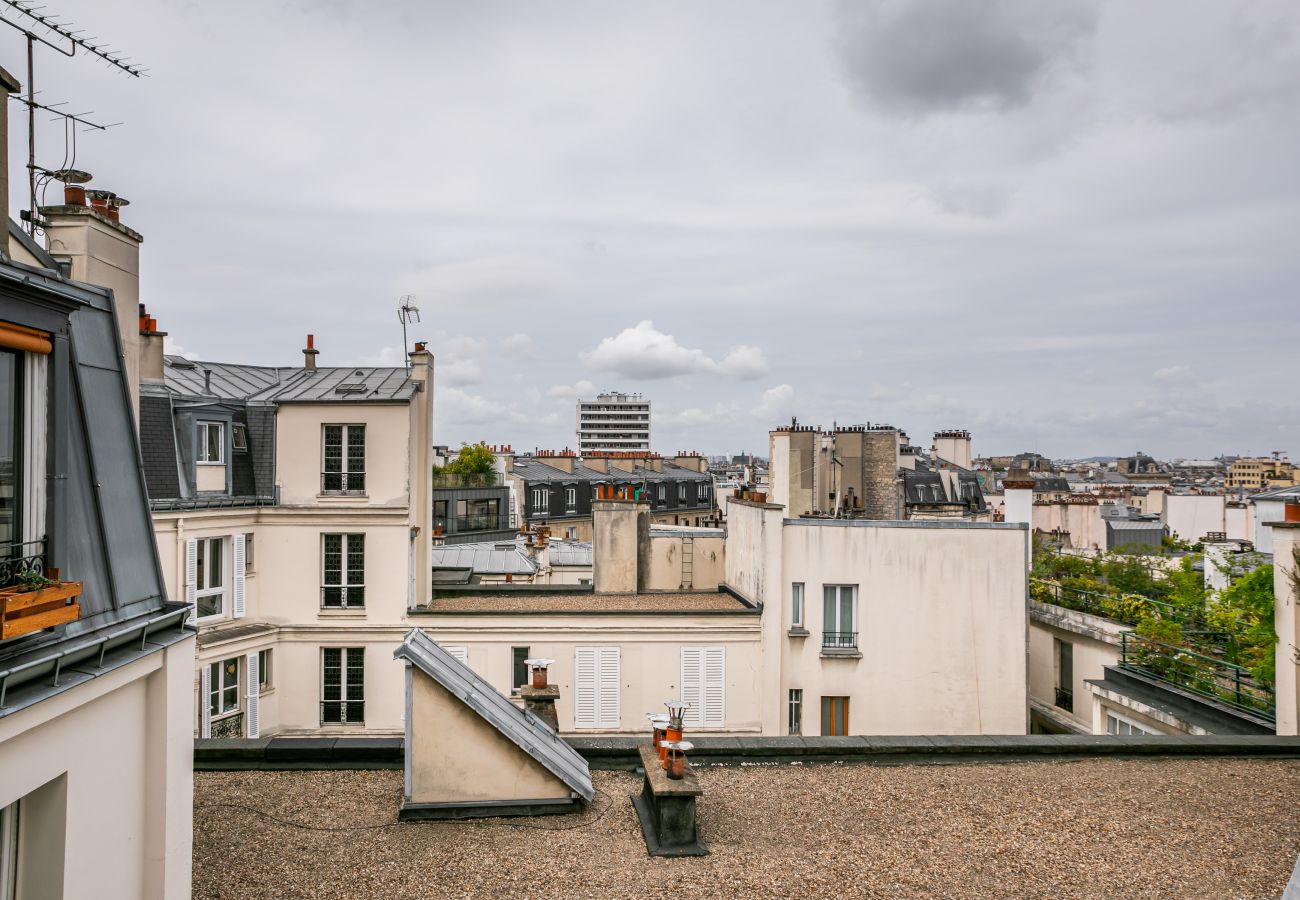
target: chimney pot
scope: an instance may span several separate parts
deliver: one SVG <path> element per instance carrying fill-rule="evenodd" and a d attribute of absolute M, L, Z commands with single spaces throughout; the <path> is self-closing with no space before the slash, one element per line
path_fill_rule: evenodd
<path fill-rule="evenodd" d="M 304 357 L 304 368 L 308 370 L 316 370 L 316 357 L 319 351 L 314 348 L 314 334 L 307 334 L 307 346 L 303 349 Z"/>

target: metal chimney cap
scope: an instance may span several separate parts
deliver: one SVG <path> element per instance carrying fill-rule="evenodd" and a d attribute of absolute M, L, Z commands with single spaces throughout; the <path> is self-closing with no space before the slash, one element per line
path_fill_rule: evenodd
<path fill-rule="evenodd" d="M 646 719 L 653 723 L 667 722 L 670 718 L 667 714 L 651 713 L 646 713 Z"/>
<path fill-rule="evenodd" d="M 662 741 L 660 745 L 670 750 L 684 753 L 694 749 L 694 743 L 687 741 Z"/>
<path fill-rule="evenodd" d="M 82 170 L 70 169 L 60 169 L 48 173 L 53 179 L 65 184 L 71 184 L 73 185 L 84 184 L 93 179 L 91 173 Z"/>
<path fill-rule="evenodd" d="M 672 712 L 679 712 L 683 710 L 691 708 L 691 704 L 689 702 L 680 700 L 672 700 L 668 701 L 665 701 L 665 706 Z"/>
<path fill-rule="evenodd" d="M 533 658 L 531 659 L 526 659 L 525 664 L 532 668 L 546 668 L 553 664 L 556 660 L 547 658 Z"/>

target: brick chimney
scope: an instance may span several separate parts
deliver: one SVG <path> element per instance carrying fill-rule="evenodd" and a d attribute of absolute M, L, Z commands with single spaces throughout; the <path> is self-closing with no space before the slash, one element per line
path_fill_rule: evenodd
<path fill-rule="evenodd" d="M 157 320 L 147 313 L 145 304 L 141 303 L 139 308 L 140 378 L 142 382 L 160 383 L 164 381 L 164 341 L 167 333 L 157 330 Z"/>
<path fill-rule="evenodd" d="M 304 357 L 304 369 L 313 370 L 317 369 L 316 358 L 319 353 L 314 347 L 314 334 L 307 334 L 307 346 L 303 349 Z"/>
<path fill-rule="evenodd" d="M 560 695 L 559 687 L 548 682 L 548 667 L 554 663 L 554 659 L 533 658 L 524 660 L 530 672 L 530 682 L 520 688 L 520 694 L 524 701 L 526 710 L 544 721 L 555 731 L 559 730 L 556 703 Z"/>

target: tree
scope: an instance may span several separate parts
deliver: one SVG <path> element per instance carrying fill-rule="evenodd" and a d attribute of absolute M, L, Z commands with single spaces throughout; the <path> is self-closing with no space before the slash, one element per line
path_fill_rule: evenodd
<path fill-rule="evenodd" d="M 446 473 L 464 475 L 486 475 L 493 472 L 495 459 L 492 452 L 486 443 L 480 442 L 472 445 L 462 444 L 457 456 L 441 470 Z"/>

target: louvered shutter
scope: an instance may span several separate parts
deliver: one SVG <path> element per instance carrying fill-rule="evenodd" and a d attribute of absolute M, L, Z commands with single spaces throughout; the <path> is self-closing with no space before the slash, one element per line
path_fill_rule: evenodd
<path fill-rule="evenodd" d="M 200 696 L 199 700 L 200 716 L 200 737 L 206 739 L 211 737 L 211 715 L 210 711 L 211 695 L 211 665 L 204 663 L 200 670 Z"/>
<path fill-rule="evenodd" d="M 722 728 L 725 724 L 725 646 L 706 647 L 702 651 L 703 682 L 702 695 L 702 726 L 706 728 Z"/>
<path fill-rule="evenodd" d="M 258 738 L 260 729 L 259 715 L 260 683 L 259 653 L 253 652 L 246 655 L 246 678 L 247 684 L 246 701 L 246 722 L 248 738 Z"/>
<path fill-rule="evenodd" d="M 697 647 L 682 647 L 680 654 L 680 699 L 691 705 L 684 711 L 683 723 L 686 728 L 701 728 L 704 667 L 703 650 Z"/>
<path fill-rule="evenodd" d="M 588 647 L 577 647 L 575 653 L 575 728 L 598 728 L 597 697 L 598 669 L 598 648 Z"/>
<path fill-rule="evenodd" d="M 456 659 L 461 663 L 468 667 L 467 648 L 462 646 L 447 646 L 442 648 L 450 655 Z"/>
<path fill-rule="evenodd" d="M 197 586 L 197 540 L 189 538 L 186 542 L 185 594 L 186 601 L 190 608 L 189 616 L 187 622 L 194 623 L 197 618 L 196 594 Z"/>
<path fill-rule="evenodd" d="M 600 727 L 606 729 L 618 729 L 621 723 L 620 706 L 620 652 L 618 647 L 605 647 L 599 649 L 599 681 L 598 701 L 599 711 L 598 718 Z"/>
<path fill-rule="evenodd" d="M 245 616 L 245 573 L 246 557 L 245 534 L 235 534 L 232 539 L 233 545 L 233 618 L 241 618 Z"/>

